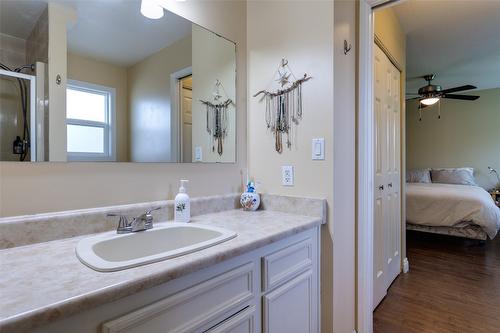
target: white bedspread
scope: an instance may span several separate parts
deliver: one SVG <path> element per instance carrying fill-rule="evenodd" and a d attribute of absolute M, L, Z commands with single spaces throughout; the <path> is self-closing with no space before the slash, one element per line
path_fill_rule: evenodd
<path fill-rule="evenodd" d="M 407 222 L 414 224 L 433 226 L 445 226 L 462 227 L 471 224 L 476 224 L 482 227 L 490 238 L 494 238 L 500 228 L 500 210 L 495 204 L 489 193 L 480 187 L 474 186 L 431 183 L 408 183 L 406 197 Z"/>

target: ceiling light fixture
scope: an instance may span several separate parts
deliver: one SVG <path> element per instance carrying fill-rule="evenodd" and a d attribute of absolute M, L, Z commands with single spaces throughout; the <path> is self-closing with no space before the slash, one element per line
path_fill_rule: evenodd
<path fill-rule="evenodd" d="M 421 100 L 420 99 L 420 103 L 424 104 L 424 105 L 428 106 L 436 104 L 439 100 L 439 98 L 437 97 L 428 97 Z"/>
<path fill-rule="evenodd" d="M 159 19 L 163 17 L 164 15 L 164 9 L 154 0 L 142 0 L 141 3 L 140 11 L 142 15 L 150 19 Z"/>

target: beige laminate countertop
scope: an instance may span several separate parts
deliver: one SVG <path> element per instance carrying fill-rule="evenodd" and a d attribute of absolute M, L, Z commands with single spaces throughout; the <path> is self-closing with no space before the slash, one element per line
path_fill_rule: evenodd
<path fill-rule="evenodd" d="M 115 272 L 97 272 L 81 263 L 76 256 L 75 247 L 79 240 L 89 235 L 0 250 L 0 332 L 22 332 L 34 327 L 43 325 L 79 312 L 84 311 L 161 284 L 250 251 L 321 224 L 322 218 L 264 210 L 255 212 L 247 212 L 240 210 L 231 210 L 222 212 L 196 216 L 191 222 L 222 227 L 237 232 L 237 237 L 221 244 L 197 252 L 155 263 Z"/>

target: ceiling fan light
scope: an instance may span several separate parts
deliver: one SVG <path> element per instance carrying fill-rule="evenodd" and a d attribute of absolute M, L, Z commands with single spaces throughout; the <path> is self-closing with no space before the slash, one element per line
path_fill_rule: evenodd
<path fill-rule="evenodd" d="M 142 0 L 141 3 L 140 11 L 142 15 L 150 19 L 159 19 L 163 17 L 164 13 L 164 9 L 153 0 Z"/>
<path fill-rule="evenodd" d="M 420 103 L 424 104 L 424 105 L 428 106 L 436 104 L 439 100 L 439 98 L 437 97 L 429 97 L 421 100 Z"/>

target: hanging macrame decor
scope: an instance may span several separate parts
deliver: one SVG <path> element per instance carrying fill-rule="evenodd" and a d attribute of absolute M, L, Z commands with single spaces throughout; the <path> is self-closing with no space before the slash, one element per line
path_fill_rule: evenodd
<path fill-rule="evenodd" d="M 216 80 L 213 95 L 213 102 L 201 100 L 199 101 L 206 106 L 206 129 L 210 138 L 210 144 L 214 153 L 217 148 L 217 152 L 221 157 L 223 153 L 223 140 L 227 137 L 229 120 L 228 113 L 228 109 L 231 104 L 233 104 L 232 100 L 228 98 L 222 83 L 218 80 Z M 220 91 L 221 87 L 227 98 L 222 102 L 223 96 Z"/>
<path fill-rule="evenodd" d="M 297 79 L 290 68 L 286 59 L 282 60 L 276 71 L 274 76 L 282 88 L 275 91 L 262 90 L 256 93 L 253 97 L 257 97 L 262 94 L 264 95 L 263 100 L 265 100 L 266 108 L 265 118 L 268 129 L 273 133 L 275 140 L 275 148 L 278 153 L 283 153 L 283 135 L 286 135 L 286 144 L 287 148 L 291 149 L 292 143 L 292 132 L 302 118 L 303 113 L 302 84 L 312 78 L 305 73 L 302 78 Z M 291 82 L 289 77 L 293 77 L 295 81 Z"/>

